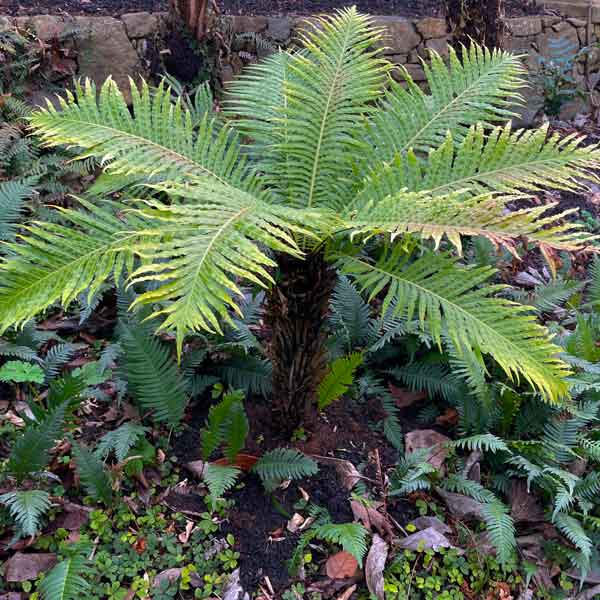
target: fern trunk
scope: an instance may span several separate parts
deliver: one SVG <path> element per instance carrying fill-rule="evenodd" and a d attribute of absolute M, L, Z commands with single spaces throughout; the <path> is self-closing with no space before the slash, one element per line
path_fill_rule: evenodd
<path fill-rule="evenodd" d="M 327 354 L 325 348 L 326 331 L 325 324 L 330 298 L 336 279 L 335 271 L 328 265 L 322 254 L 315 254 L 302 261 L 286 255 L 279 256 L 280 278 L 269 294 L 267 302 L 266 321 L 270 329 L 271 337 L 269 349 L 273 367 L 272 398 L 273 417 L 283 430 L 291 431 L 301 423 L 311 421 L 315 414 L 317 388 L 327 370 Z"/>
<path fill-rule="evenodd" d="M 501 47 L 504 30 L 504 0 L 445 0 L 446 18 L 453 38 L 452 45 L 459 50 L 463 45 L 468 47 L 474 41 L 489 48 Z"/>

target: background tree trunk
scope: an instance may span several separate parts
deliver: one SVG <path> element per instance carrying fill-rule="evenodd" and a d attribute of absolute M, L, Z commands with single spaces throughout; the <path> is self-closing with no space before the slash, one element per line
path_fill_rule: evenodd
<path fill-rule="evenodd" d="M 269 352 L 273 367 L 272 409 L 274 418 L 284 431 L 290 432 L 302 422 L 309 422 L 314 417 L 317 387 L 327 371 L 327 353 L 325 347 L 326 332 L 324 327 L 329 307 L 329 302 L 336 280 L 336 273 L 325 260 L 323 254 L 315 254 L 301 260 L 285 255 L 279 255 L 280 276 L 276 286 L 270 291 L 267 300 L 265 319 L 271 334 Z"/>
<path fill-rule="evenodd" d="M 503 0 L 445 0 L 446 18 L 449 28 L 453 36 L 452 44 L 456 49 L 460 49 L 461 45 L 469 46 L 472 40 L 489 48 L 501 47 L 504 30 L 504 13 Z"/>

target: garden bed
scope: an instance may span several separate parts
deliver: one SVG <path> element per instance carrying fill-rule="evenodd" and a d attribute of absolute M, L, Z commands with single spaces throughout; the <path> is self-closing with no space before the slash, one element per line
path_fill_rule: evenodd
<path fill-rule="evenodd" d="M 330 11 L 337 8 L 354 4 L 362 11 L 374 14 L 394 15 L 410 17 L 439 16 L 443 14 L 443 3 L 439 0 L 357 0 L 353 2 L 346 0 L 219 0 L 218 4 L 222 11 L 229 14 L 305 14 Z M 46 13 L 55 14 L 67 13 L 72 15 L 79 14 L 118 15 L 138 11 L 147 11 L 151 12 L 167 10 L 169 0 L 0 0 L 0 13 L 5 12 L 17 16 Z M 506 0 L 506 16 L 519 16 L 538 13 L 542 11 L 534 6 L 525 6 L 524 0 Z"/>

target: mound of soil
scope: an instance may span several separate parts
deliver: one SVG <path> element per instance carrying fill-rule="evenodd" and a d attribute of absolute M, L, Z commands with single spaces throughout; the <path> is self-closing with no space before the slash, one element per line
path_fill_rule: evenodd
<path fill-rule="evenodd" d="M 263 14 L 267 15 L 290 14 L 307 14 L 331 11 L 336 8 L 347 6 L 356 5 L 359 10 L 373 14 L 396 15 L 409 17 L 426 16 L 441 16 L 443 12 L 441 0 L 216 0 L 222 12 L 228 14 Z M 14 15 L 41 14 L 59 14 L 118 15 L 130 12 L 143 11 L 162 11 L 168 9 L 168 0 L 0 0 L 0 12 Z M 540 12 L 535 1 L 523 0 L 506 0 L 506 16 L 518 16 Z"/>

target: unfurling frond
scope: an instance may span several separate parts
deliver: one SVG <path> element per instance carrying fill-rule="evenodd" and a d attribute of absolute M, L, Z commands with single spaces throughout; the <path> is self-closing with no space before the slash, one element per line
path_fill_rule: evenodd
<path fill-rule="evenodd" d="M 417 316 L 421 324 L 440 343 L 443 329 L 458 349 L 478 348 L 485 354 L 491 355 L 510 377 L 517 379 L 521 376 L 542 393 L 551 403 L 567 396 L 568 386 L 564 379 L 568 373 L 567 366 L 556 357 L 559 351 L 548 339 L 545 329 L 537 324 L 527 308 L 494 296 L 500 290 L 499 286 L 479 287 L 492 276 L 493 268 L 463 268 L 446 256 L 427 253 L 408 265 L 403 265 L 402 249 L 397 247 L 381 256 L 377 262 L 370 262 L 359 257 L 342 257 L 339 264 L 345 272 L 353 276 L 364 290 L 373 297 L 386 290 L 381 311 L 386 311 L 394 301 L 396 314 L 409 320 Z"/>

